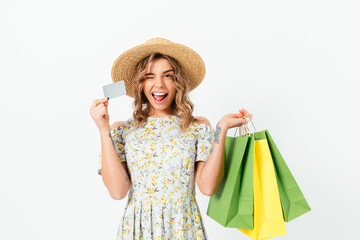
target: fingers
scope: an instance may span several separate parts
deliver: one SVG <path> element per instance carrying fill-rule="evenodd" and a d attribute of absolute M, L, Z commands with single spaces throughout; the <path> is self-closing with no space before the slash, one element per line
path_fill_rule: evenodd
<path fill-rule="evenodd" d="M 250 113 L 246 110 L 244 109 L 242 109 L 238 111 L 240 112 L 240 113 L 247 116 L 251 119 L 252 119 L 252 114 L 248 114 Z"/>
<path fill-rule="evenodd" d="M 249 116 L 249 113 L 244 109 L 239 110 L 239 112 L 244 116 L 245 115 Z"/>
<path fill-rule="evenodd" d="M 105 98 L 99 99 L 95 99 L 91 107 L 93 108 L 97 106 L 97 105 L 101 103 L 105 103 L 107 106 L 108 99 L 106 96 Z"/>
<path fill-rule="evenodd" d="M 107 114 L 107 112 L 106 107 L 100 105 L 99 107 L 98 105 L 97 113 L 101 116 L 102 116 L 106 114 Z"/>

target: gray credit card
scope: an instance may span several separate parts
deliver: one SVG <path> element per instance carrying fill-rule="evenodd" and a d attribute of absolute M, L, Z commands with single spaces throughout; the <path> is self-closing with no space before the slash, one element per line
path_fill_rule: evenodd
<path fill-rule="evenodd" d="M 124 95 L 126 95 L 126 90 L 125 85 L 123 80 L 120 81 L 106 85 L 103 86 L 104 97 L 109 97 L 109 99 Z"/>

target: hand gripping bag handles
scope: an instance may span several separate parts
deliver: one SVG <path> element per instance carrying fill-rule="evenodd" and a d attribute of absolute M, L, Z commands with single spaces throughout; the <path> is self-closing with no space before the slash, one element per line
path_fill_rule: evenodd
<path fill-rule="evenodd" d="M 301 191 L 267 130 L 257 132 L 253 124 L 250 119 L 246 118 L 248 122 L 240 127 L 240 137 L 234 137 L 227 137 L 225 144 L 225 173 L 224 178 L 216 193 L 210 197 L 208 208 L 207 215 L 226 227 L 236 227 L 254 239 L 263 239 L 285 234 L 284 220 L 287 222 L 311 210 L 310 209 Z M 250 121 L 255 131 L 252 135 L 247 125 Z M 237 150 L 233 148 L 245 148 L 242 150 Z M 282 207 L 279 210 L 279 201 Z M 253 202 L 250 207 L 249 200 Z M 253 197 L 249 196 L 252 191 Z M 251 216 L 248 215 L 251 210 Z M 235 166 L 234 169 L 229 169 Z"/>

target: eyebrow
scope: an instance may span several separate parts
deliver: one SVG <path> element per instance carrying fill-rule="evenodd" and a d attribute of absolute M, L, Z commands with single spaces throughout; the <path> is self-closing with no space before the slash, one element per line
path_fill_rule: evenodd
<path fill-rule="evenodd" d="M 174 70 L 172 69 L 170 69 L 165 71 L 162 73 L 172 72 L 170 71 L 174 72 Z M 150 75 L 154 75 L 154 73 L 146 73 L 145 76 Z"/>

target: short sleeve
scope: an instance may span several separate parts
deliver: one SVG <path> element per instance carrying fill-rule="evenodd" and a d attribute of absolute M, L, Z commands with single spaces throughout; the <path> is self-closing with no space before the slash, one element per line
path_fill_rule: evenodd
<path fill-rule="evenodd" d="M 119 127 L 110 130 L 110 131 L 113 144 L 114 147 L 120 162 L 124 162 L 126 161 L 125 148 L 125 143 L 122 134 L 123 134 L 123 130 L 124 128 L 119 126 Z M 102 161 L 102 154 L 100 151 L 98 159 L 98 174 L 101 175 Z"/>
<path fill-rule="evenodd" d="M 201 124 L 197 126 L 196 130 L 197 134 L 196 147 L 196 156 L 195 161 L 207 161 L 209 156 L 215 140 L 215 129 L 205 124 Z"/>

